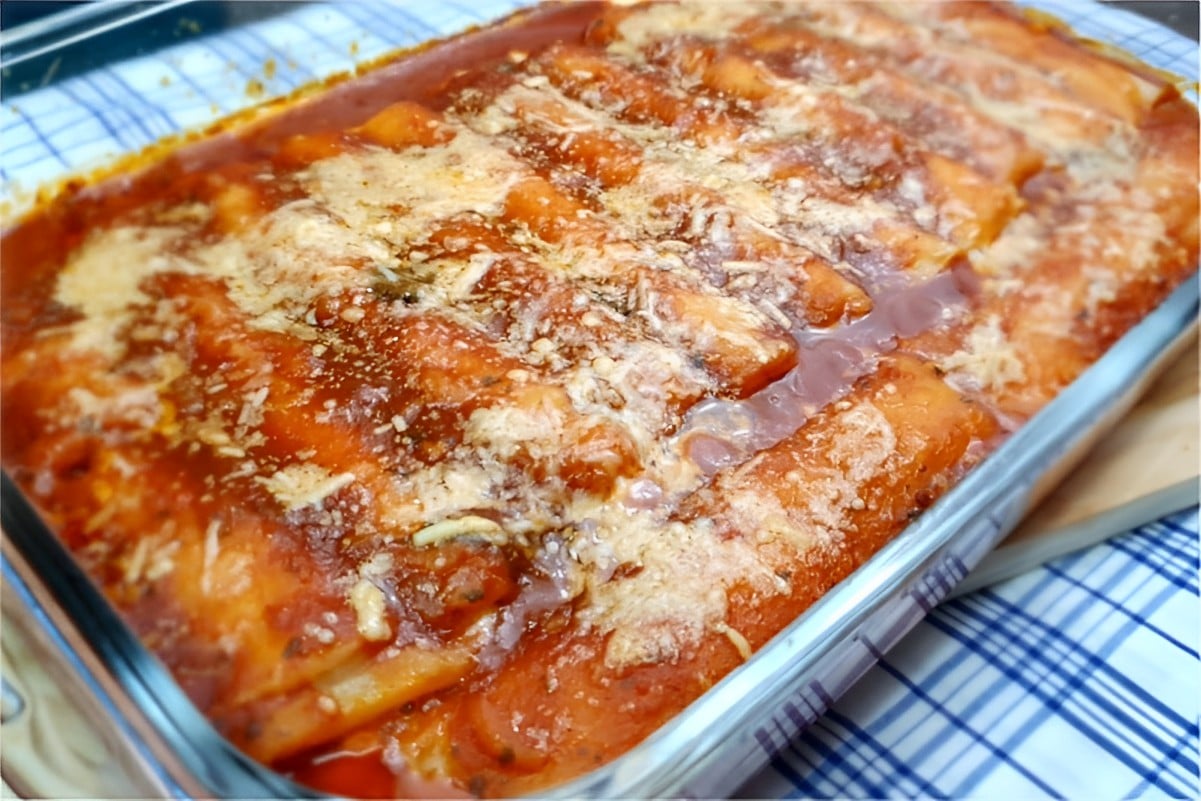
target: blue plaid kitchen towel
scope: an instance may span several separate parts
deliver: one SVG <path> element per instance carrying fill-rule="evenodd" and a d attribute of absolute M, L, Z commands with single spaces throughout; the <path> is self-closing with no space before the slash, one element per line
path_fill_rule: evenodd
<path fill-rule="evenodd" d="M 1198 702 L 1199 696 L 1198 512 L 1194 508 L 939 607 L 826 715 L 771 756 L 770 764 L 740 792 L 747 797 L 939 797 L 1024 798 L 1057 796 L 1086 799 L 1140 796 L 1198 797 Z M 284 14 L 236 26 L 154 52 L 56 79 L 59 64 L 51 60 L 33 87 L 8 85 L 0 111 L 0 200 L 20 200 L 39 184 L 153 142 L 166 134 L 202 126 L 234 111 L 388 52 L 495 18 L 522 4 L 519 0 L 396 0 L 390 3 L 350 2 L 300 5 Z M 1196 44 L 1140 17 L 1084 0 L 1038 0 L 1032 4 L 1068 21 L 1081 35 L 1120 46 L 1154 65 L 1196 81 L 1199 66 Z"/>
<path fill-rule="evenodd" d="M 1018 577 L 948 602 L 937 608 L 822 718 L 773 756 L 770 766 L 741 790 L 743 797 L 888 798 L 896 797 L 1113 799 L 1139 796 L 1198 798 L 1198 702 L 1201 692 L 1198 652 L 1201 612 L 1198 596 L 1198 510 L 1194 507 L 1077 553 L 1066 556 Z"/>

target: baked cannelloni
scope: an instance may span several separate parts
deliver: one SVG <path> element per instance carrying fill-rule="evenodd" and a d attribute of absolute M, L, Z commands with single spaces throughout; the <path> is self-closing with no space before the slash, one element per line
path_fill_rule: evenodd
<path fill-rule="evenodd" d="M 514 795 L 548 788 L 614 759 L 677 714 L 905 528 L 1195 271 L 1198 257 L 1198 114 L 1166 76 L 1077 40 L 1054 22 L 993 3 L 692 2 L 550 4 L 413 52 L 50 193 L 3 234 L 3 465 L 137 633 L 221 733 L 251 756 L 314 788 L 350 795 Z"/>

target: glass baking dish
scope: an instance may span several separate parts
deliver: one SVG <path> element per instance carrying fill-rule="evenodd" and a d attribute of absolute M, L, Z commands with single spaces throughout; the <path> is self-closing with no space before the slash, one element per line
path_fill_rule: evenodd
<path fill-rule="evenodd" d="M 549 793 L 553 797 L 718 797 L 732 792 L 779 747 L 815 718 L 952 588 L 1127 408 L 1186 339 L 1198 315 L 1198 287 L 1194 276 L 1074 384 L 905 532 L 740 667 L 637 748 L 607 766 Z M 187 131 L 386 53 L 502 16 L 520 4 L 509 0 L 466 6 L 417 2 L 374 4 L 215 3 L 196 2 L 98 4 L 5 31 L 1 44 L 5 87 L 0 200 L 19 210 L 38 186 L 181 131 Z M 5 651 L 26 650 L 96 730 L 99 748 L 120 766 L 120 777 L 81 773 L 83 793 L 164 797 L 308 797 L 314 794 L 246 758 L 221 738 L 123 623 L 4 475 L 2 488 Z M 1195 70 L 1193 45 L 1138 18 L 1089 3 L 1037 3 L 1068 22 L 1081 34 L 1133 50 L 1154 65 L 1180 74 Z M 8 755 L 4 777 L 19 790 L 38 794 L 37 778 Z M 39 697 L 26 689 L 5 706 L 5 721 L 38 713 Z M 44 764 L 60 770 L 62 755 L 43 753 Z"/>

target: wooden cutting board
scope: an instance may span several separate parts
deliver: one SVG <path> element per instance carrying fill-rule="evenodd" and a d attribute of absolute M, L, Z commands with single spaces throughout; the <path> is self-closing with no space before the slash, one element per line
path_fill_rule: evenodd
<path fill-rule="evenodd" d="M 953 593 L 958 595 L 1023 572 L 1050 559 L 1093 544 L 1169 513 L 1198 504 L 1201 469 L 1201 394 L 1199 390 L 1199 353 L 1196 332 L 1182 354 L 1162 373 L 1139 403 L 1105 436 L 1023 522 Z"/>

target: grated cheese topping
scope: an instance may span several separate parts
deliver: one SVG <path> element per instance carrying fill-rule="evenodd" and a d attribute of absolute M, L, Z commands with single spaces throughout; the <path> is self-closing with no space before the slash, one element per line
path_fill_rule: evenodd
<path fill-rule="evenodd" d="M 334 474 L 317 465 L 310 463 L 303 463 L 286 467 L 276 471 L 267 477 L 259 477 L 255 480 L 266 488 L 286 511 L 295 511 L 304 507 L 320 505 L 329 497 L 356 480 L 355 474 L 349 472 Z"/>
<path fill-rule="evenodd" d="M 1025 376 L 1025 365 L 1002 330 L 1000 317 L 994 316 L 973 328 L 968 336 L 967 347 L 952 354 L 941 361 L 941 366 L 948 371 L 960 374 L 976 387 L 983 389 L 999 389 L 1009 384 L 1021 381 Z"/>
<path fill-rule="evenodd" d="M 294 768 L 335 795 L 358 795 L 360 775 L 393 776 L 398 791 L 430 796 L 535 794 L 618 756 L 746 659 L 908 526 L 1197 267 L 1197 117 L 1167 80 L 1116 61 L 1000 4 L 682 0 L 673 3 L 553 4 L 272 108 L 159 164 L 67 191 L 3 237 L 3 468 L 26 489 L 127 618 L 233 744 L 264 764 Z M 336 763 L 350 752 L 366 774 Z"/>
<path fill-rule="evenodd" d="M 495 221 L 514 187 L 533 172 L 498 139 L 520 130 L 515 109 L 537 103 L 555 103 L 580 122 L 573 129 L 547 122 L 559 134 L 607 129 L 639 147 L 642 165 L 630 182 L 601 190 L 598 197 L 617 237 L 603 242 L 549 242 L 534 236 L 525 247 L 565 275 L 591 281 L 626 272 L 639 261 L 678 272 L 686 263 L 672 251 L 648 252 L 630 233 L 666 238 L 677 229 L 720 248 L 749 232 L 787 233 L 792 243 L 832 262 L 842 262 L 844 244 L 909 217 L 935 227 L 939 217 L 917 172 L 899 176 L 899 196 L 911 210 L 883 197 L 855 196 L 853 202 L 804 192 L 805 184 L 764 185 L 764 162 L 719 147 L 703 149 L 664 135 L 661 127 L 621 119 L 542 82 L 516 82 L 471 117 L 445 123 L 454 135 L 447 143 L 396 151 L 372 146 L 316 161 L 295 176 L 305 195 L 251 221 L 239 236 L 183 247 L 181 256 L 167 258 L 187 229 L 122 227 L 96 236 L 59 277 L 58 299 L 87 315 L 76 331 L 80 347 L 111 347 L 132 306 L 145 299 L 139 282 L 158 271 L 183 270 L 218 277 L 255 328 L 315 339 L 313 304 L 404 275 L 421 286 L 415 308 L 438 309 L 475 329 L 478 318 L 471 308 L 475 288 L 498 263 L 500 255 L 483 249 L 463 257 L 427 258 L 421 248 L 433 224 L 460 216 Z M 679 423 L 664 411 L 664 387 L 709 389 L 668 343 L 685 342 L 701 351 L 729 347 L 749 352 L 761 364 L 770 359 L 758 332 L 790 319 L 770 297 L 791 299 L 796 289 L 772 284 L 768 274 L 752 304 L 700 287 L 721 317 L 679 320 L 662 315 L 658 293 L 642 281 L 631 295 L 628 320 L 643 319 L 649 337 L 589 346 L 590 358 L 567 367 L 562 379 L 576 415 L 619 423 L 636 445 L 648 480 L 678 497 L 696 489 L 705 479 L 682 454 L 683 441 L 662 434 Z M 576 583 L 590 587 L 589 623 L 612 633 L 605 659 L 613 665 L 669 659 L 724 619 L 724 589 L 737 577 L 771 574 L 752 542 L 720 541 L 706 524 L 664 520 L 658 513 L 627 514 L 618 507 L 596 518 L 617 557 L 640 565 L 639 576 L 614 583 L 596 581 L 592 562 L 575 561 Z M 579 520 L 550 487 L 518 501 L 512 489 L 514 460 L 548 461 L 565 448 L 566 422 L 560 411 L 502 406 L 476 408 L 463 425 L 461 456 L 393 478 L 398 502 L 378 499 L 383 534 L 409 529 L 414 545 L 427 546 L 466 535 L 504 543 L 510 531 L 543 531 Z M 741 527 L 806 548 L 835 546 L 860 476 L 852 473 L 814 481 L 809 509 L 787 511 L 751 488 L 730 500 Z M 757 8 L 664 3 L 627 18 L 610 54 L 644 63 L 646 49 L 663 37 L 692 34 L 718 40 Z M 995 318 L 971 331 L 965 348 L 943 359 L 942 365 L 978 389 L 994 389 L 1023 379 L 1024 369 Z M 296 462 L 251 476 L 288 512 L 317 507 L 357 480 L 355 472 L 332 472 L 311 462 Z M 795 80 L 775 78 L 777 93 L 759 116 L 751 140 L 774 141 L 821 134 L 809 111 L 824 95 Z M 246 392 L 231 425 L 215 418 L 193 434 L 218 452 L 236 458 L 252 453 L 270 390 L 263 386 Z M 1019 220 L 976 260 L 1005 275 L 1035 253 L 1044 233 L 1035 222 Z M 890 442 L 867 410 L 850 413 L 849 441 L 866 456 L 856 463 L 879 468 Z M 90 275 L 115 254 L 137 266 L 103 293 L 94 293 Z M 383 628 L 370 622 L 379 597 L 361 581 L 350 598 L 367 630 L 379 636 Z M 821 168 L 852 185 L 861 180 L 861 167 L 837 159 Z M 724 258 L 732 275 L 756 275 L 760 261 Z M 404 436 L 410 422 L 393 414 L 376 429 Z M 999 118 L 1009 105 L 974 96 L 976 107 Z M 352 305 L 339 313 L 351 325 L 363 324 L 369 312 Z M 1126 176 L 1092 159 L 1087 178 Z M 687 217 L 668 201 L 679 194 L 695 198 Z M 534 348 L 527 356 L 552 366 L 555 352 Z M 697 583 L 679 582 L 683 558 Z M 1021 115 L 1006 118 L 1022 127 L 1041 127 Z M 758 583 L 767 594 L 782 590 L 766 577 Z M 501 514 L 501 522 L 473 513 L 484 508 Z M 1084 160 L 1057 149 L 1079 171 Z"/>

